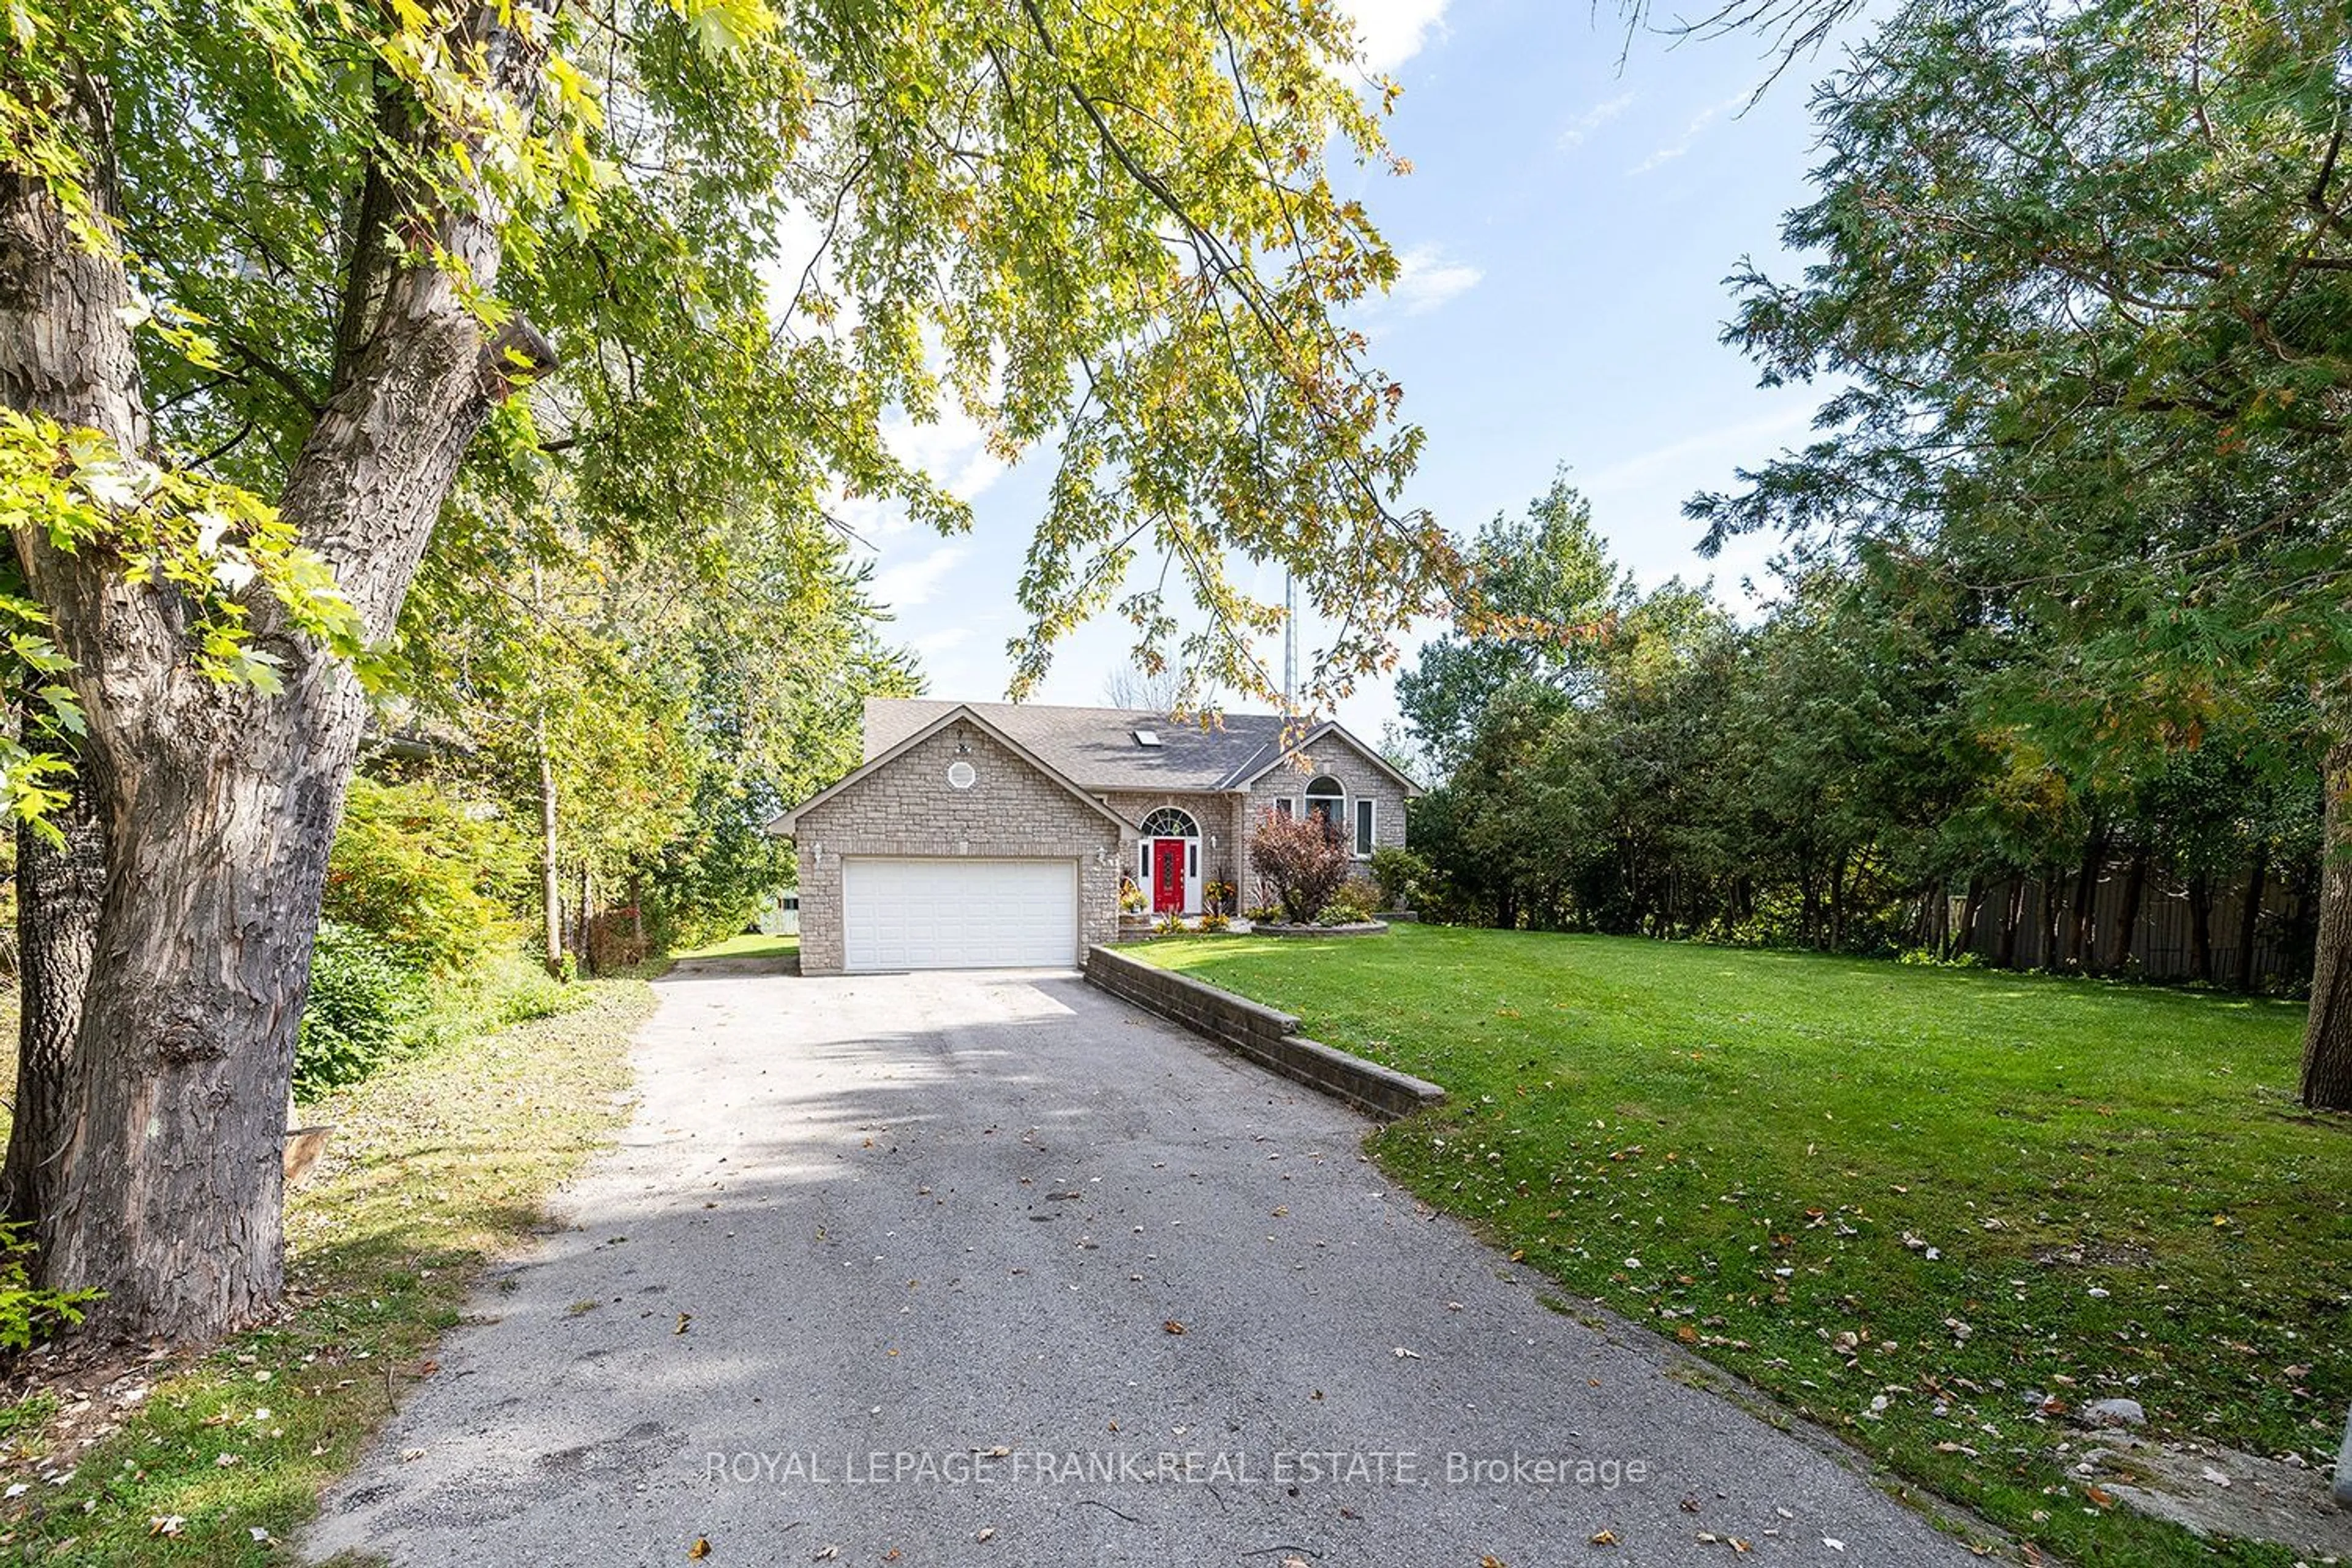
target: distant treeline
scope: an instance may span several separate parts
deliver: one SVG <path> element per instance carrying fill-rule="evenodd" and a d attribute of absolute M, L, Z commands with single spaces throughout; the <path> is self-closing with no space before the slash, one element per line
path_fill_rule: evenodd
<path fill-rule="evenodd" d="M 1937 591 L 1884 558 L 1789 571 L 1760 621 L 1736 622 L 1706 592 L 1675 582 L 1642 593 L 1606 557 L 1580 499 L 1561 485 L 1518 520 L 1496 520 L 1478 542 L 1487 599 L 1478 617 L 1427 647 L 1398 688 L 1410 729 L 1407 761 L 1440 781 L 1412 815 L 1412 846 L 1429 865 L 1418 895 L 1431 916 L 1469 923 L 1712 939 L 1864 953 L 1974 954 L 1981 963 L 2241 985 L 2299 986 L 2310 977 L 2316 926 L 2323 742 L 2307 701 L 2289 689 L 2211 693 L 2189 717 L 2085 700 L 2069 689 L 2066 649 L 1989 595 Z"/>

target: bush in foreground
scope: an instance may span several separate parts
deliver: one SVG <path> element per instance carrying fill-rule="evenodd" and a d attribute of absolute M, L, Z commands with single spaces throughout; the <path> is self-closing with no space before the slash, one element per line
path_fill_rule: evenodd
<path fill-rule="evenodd" d="M 298 1035 L 293 1086 L 298 1099 L 311 1100 L 328 1089 L 362 1079 L 402 1048 L 407 1026 L 425 1010 L 422 978 L 380 935 L 327 919 L 320 925 L 313 953 L 310 988 Z"/>
<path fill-rule="evenodd" d="M 528 880 L 531 847 L 512 824 L 430 782 L 389 784 L 363 776 L 354 778 L 331 853 L 323 905 L 327 919 L 373 933 L 414 966 L 451 973 L 464 969 L 512 941 L 517 928 L 507 906 Z"/>
<path fill-rule="evenodd" d="M 1251 866 L 1281 910 L 1283 920 L 1295 924 L 1313 923 L 1348 879 L 1353 867 L 1352 857 L 1336 831 L 1319 819 L 1289 817 L 1269 810 L 1262 816 L 1252 837 L 1249 851 Z"/>

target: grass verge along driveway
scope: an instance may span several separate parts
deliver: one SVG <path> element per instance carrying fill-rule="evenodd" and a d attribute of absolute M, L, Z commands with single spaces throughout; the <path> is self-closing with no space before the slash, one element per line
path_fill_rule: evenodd
<path fill-rule="evenodd" d="M 2064 1410 L 2108 1395 L 2140 1400 L 2155 1430 L 2322 1464 L 2333 1458 L 2352 1373 L 2352 1128 L 2294 1107 L 2299 1005 L 2083 982 L 1629 940 L 1402 926 L 1387 939 L 1320 942 L 1197 937 L 1136 949 L 1152 961 L 1299 1015 L 1305 1033 L 1445 1085 L 1451 1103 L 1378 1133 L 1375 1157 L 1427 1200 L 1467 1217 L 1573 1292 L 1633 1316 L 1840 1431 L 1895 1468 L 2082 1563 L 2212 1562 L 2186 1532 L 2107 1507 L 2069 1471 L 2082 1436 Z M 2223 1549 L 2232 1561 L 2287 1563 L 2293 1554 L 2242 1543 Z"/>
<path fill-rule="evenodd" d="M 440 1333 L 459 1321 L 467 1288 L 480 1262 L 521 1240 L 540 1221 L 543 1198 L 627 1117 L 628 1038 L 654 1005 L 645 982 L 620 979 L 569 986 L 562 1013 L 484 1032 L 456 1032 L 301 1110 L 305 1121 L 337 1129 L 311 1182 L 289 1195 L 289 1309 L 278 1325 L 233 1338 L 208 1356 L 103 1379 L 85 1391 L 94 1410 L 76 1415 L 46 1392 L 0 1412 L 0 1478 L 17 1489 L 0 1515 L 0 1550 L 8 1556 L 96 1564 L 273 1564 L 287 1561 L 283 1538 L 315 1511 L 320 1489 L 351 1466 L 393 1408 L 438 1369 L 430 1355 Z"/>

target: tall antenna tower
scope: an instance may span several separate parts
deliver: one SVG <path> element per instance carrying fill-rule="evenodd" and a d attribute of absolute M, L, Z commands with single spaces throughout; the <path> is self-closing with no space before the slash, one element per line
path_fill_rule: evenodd
<path fill-rule="evenodd" d="M 1296 710 L 1297 687 L 1297 610 L 1294 574 L 1286 569 L 1286 609 L 1283 699 L 1286 718 Z"/>

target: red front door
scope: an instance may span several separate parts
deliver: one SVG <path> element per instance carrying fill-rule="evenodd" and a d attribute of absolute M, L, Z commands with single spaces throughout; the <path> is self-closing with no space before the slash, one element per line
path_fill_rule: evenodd
<path fill-rule="evenodd" d="M 1153 910 L 1155 913 L 1182 912 L 1185 903 L 1186 843 L 1181 839 L 1163 839 L 1154 840 L 1152 861 L 1153 872 Z"/>

